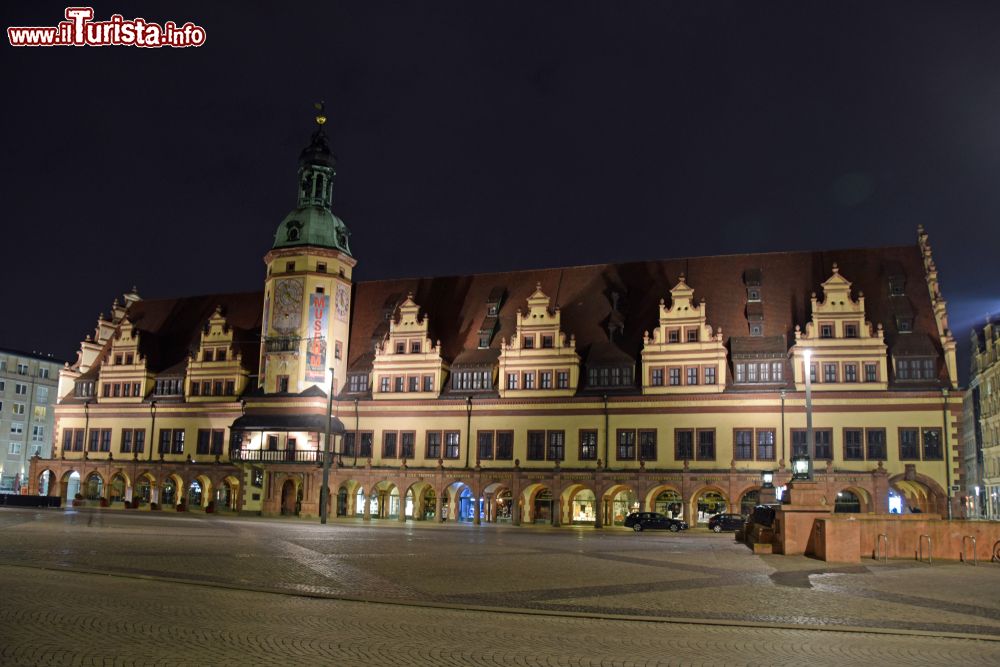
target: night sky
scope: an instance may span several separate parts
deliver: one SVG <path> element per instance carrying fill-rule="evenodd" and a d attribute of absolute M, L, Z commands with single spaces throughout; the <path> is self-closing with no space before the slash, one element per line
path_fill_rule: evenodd
<path fill-rule="evenodd" d="M 331 142 L 339 161 L 333 209 L 350 227 L 359 280 L 745 252 L 915 244 L 918 223 L 929 233 L 956 337 L 964 347 L 971 325 L 1000 308 L 1000 74 L 1000 3 L 838 2 L 427 2 L 221 3 L 116 2 L 95 5 L 98 20 L 113 14 L 205 26 L 207 45 L 192 49 L 24 48 L 1 47 L 3 241 L 1 347 L 46 351 L 69 359 L 114 297 L 134 284 L 145 298 L 262 289 L 265 254 L 282 217 L 295 206 L 297 156 L 312 130 L 313 100 L 327 101 Z M 0 7 L 4 26 L 56 25 L 66 4 L 33 1 Z"/>

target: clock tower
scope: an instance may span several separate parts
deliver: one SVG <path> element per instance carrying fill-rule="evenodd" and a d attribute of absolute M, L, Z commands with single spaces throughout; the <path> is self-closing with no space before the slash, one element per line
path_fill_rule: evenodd
<path fill-rule="evenodd" d="M 336 159 L 330 150 L 323 126 L 327 122 L 320 104 L 316 130 L 299 158 L 297 207 L 286 216 L 276 231 L 273 246 L 264 258 L 266 267 L 259 384 L 266 393 L 299 393 L 314 385 L 329 392 L 332 368 L 336 394 L 345 382 L 352 293 L 352 270 L 356 263 L 350 252 L 348 227 L 331 210 Z"/>

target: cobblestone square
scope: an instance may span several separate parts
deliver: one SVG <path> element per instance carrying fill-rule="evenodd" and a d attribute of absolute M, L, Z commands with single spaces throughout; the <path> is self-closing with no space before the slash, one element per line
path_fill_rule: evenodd
<path fill-rule="evenodd" d="M 842 568 L 800 557 L 755 556 L 728 535 L 695 530 L 677 535 L 573 528 L 525 530 L 453 524 L 339 521 L 326 526 L 295 520 L 99 511 L 0 510 L 0 578 L 4 592 L 0 615 L 0 664 L 617 664 L 858 664 L 889 660 L 897 664 L 996 663 L 1000 660 L 1000 565 L 923 564 L 904 560 Z"/>

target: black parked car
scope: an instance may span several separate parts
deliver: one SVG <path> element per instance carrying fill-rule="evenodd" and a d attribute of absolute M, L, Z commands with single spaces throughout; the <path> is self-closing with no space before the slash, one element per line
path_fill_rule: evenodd
<path fill-rule="evenodd" d="M 708 523 L 708 528 L 717 533 L 724 531 L 735 531 L 740 529 L 746 521 L 746 517 L 740 514 L 720 513 L 710 517 Z"/>
<path fill-rule="evenodd" d="M 631 527 L 634 531 L 639 532 L 646 529 L 662 529 L 676 532 L 688 529 L 688 524 L 680 519 L 669 518 L 663 514 L 652 512 L 635 512 L 628 515 L 625 519 L 624 523 L 625 527 Z"/>

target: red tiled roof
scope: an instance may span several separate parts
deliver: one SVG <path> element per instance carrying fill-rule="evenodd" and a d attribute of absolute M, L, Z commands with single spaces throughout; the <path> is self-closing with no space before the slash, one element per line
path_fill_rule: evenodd
<path fill-rule="evenodd" d="M 201 328 L 209 319 L 217 306 L 221 305 L 223 314 L 229 326 L 234 329 L 234 342 L 242 357 L 243 365 L 254 374 L 258 366 L 263 299 L 262 292 L 211 295 L 166 299 L 146 299 L 135 302 L 125 315 L 140 332 L 140 353 L 147 357 L 147 368 L 157 373 L 183 363 L 190 351 L 196 349 L 200 341 Z"/>
<path fill-rule="evenodd" d="M 696 299 L 706 299 L 708 324 L 722 328 L 726 344 L 731 336 L 748 336 L 745 272 L 759 270 L 763 336 L 784 336 L 786 341 L 794 341 L 794 327 L 810 322 L 810 294 L 816 292 L 822 297 L 821 283 L 831 276 L 833 263 L 837 263 L 841 274 L 852 283 L 852 297 L 863 291 L 866 299 L 866 317 L 874 324 L 882 323 L 890 350 L 898 338 L 893 313 L 899 306 L 889 307 L 888 271 L 905 273 L 907 297 L 914 310 L 914 336 L 920 334 L 935 342 L 937 333 L 918 245 L 830 251 L 748 254 L 597 265 L 460 276 L 372 281 L 356 283 L 349 354 L 351 367 L 357 358 L 369 351 L 372 332 L 383 319 L 383 305 L 393 295 L 410 293 L 430 319 L 430 338 L 441 340 L 443 357 L 449 361 L 478 346 L 478 328 L 486 314 L 488 297 L 500 286 L 508 293 L 498 313 L 499 329 L 490 346 L 496 349 L 515 332 L 517 309 L 526 310 L 526 301 L 537 283 L 561 310 L 562 331 L 576 336 L 577 349 L 585 359 L 592 345 L 607 342 L 607 322 L 612 313 L 610 293 L 614 290 L 622 295 L 618 308 L 624 317 L 624 331 L 614 339 L 617 346 L 638 361 L 644 332 L 657 327 L 659 299 L 671 300 L 669 291 L 682 272 Z"/>

